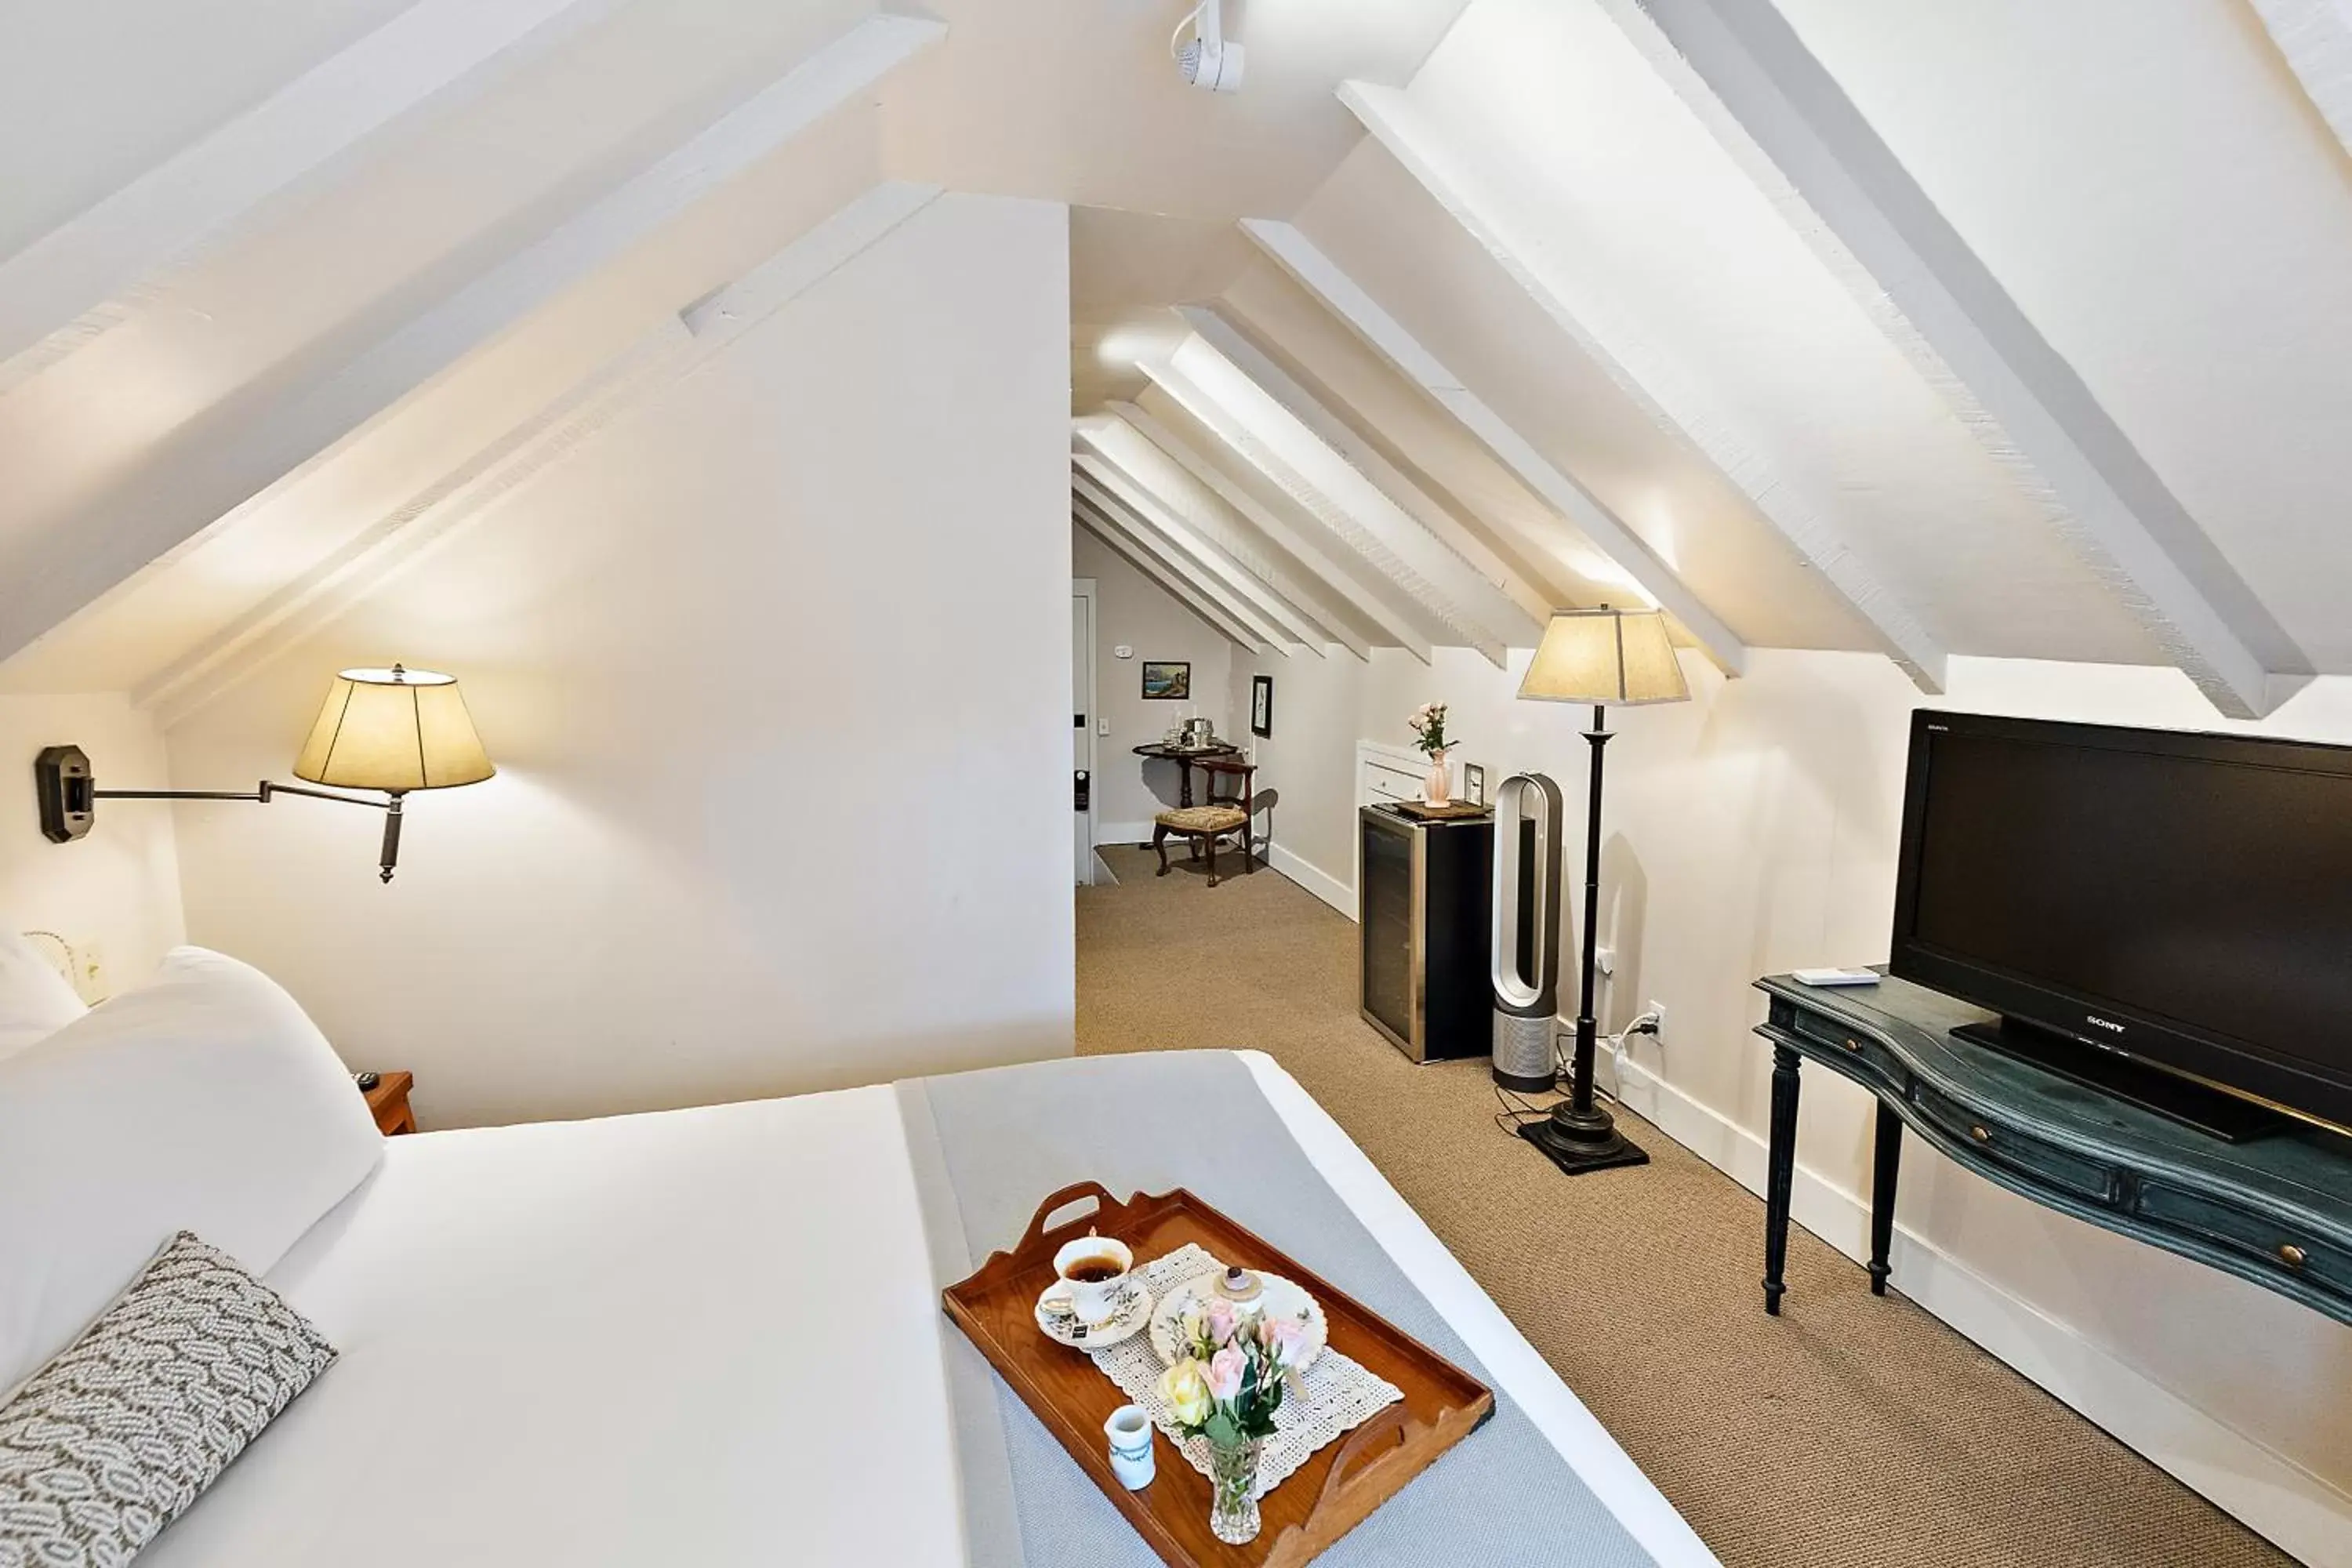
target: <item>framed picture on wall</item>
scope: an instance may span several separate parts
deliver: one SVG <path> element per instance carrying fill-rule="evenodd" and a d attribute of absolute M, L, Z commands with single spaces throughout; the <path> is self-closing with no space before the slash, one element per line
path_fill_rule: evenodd
<path fill-rule="evenodd" d="M 1251 734 L 1262 738 L 1270 738 L 1272 734 L 1273 710 L 1273 678 L 1269 675 L 1260 674 L 1253 677 L 1249 726 Z"/>
<path fill-rule="evenodd" d="M 1190 661 L 1146 661 L 1142 663 L 1141 682 L 1141 698 L 1149 700 L 1190 700 Z"/>

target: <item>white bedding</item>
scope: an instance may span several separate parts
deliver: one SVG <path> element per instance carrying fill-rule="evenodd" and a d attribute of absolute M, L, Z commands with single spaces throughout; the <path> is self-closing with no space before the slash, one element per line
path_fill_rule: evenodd
<path fill-rule="evenodd" d="M 142 1560 L 159 1568 L 347 1564 L 957 1564 L 963 1560 L 939 1314 L 896 1100 L 883 1088 L 592 1121 L 427 1134 L 391 1141 L 382 1170 L 298 1245 L 269 1279 L 342 1350 L 342 1359 Z M 1244 1056 L 1262 1089 L 1319 1171 L 1600 1498 L 1663 1565 L 1713 1563 L 1696 1537 L 1326 1114 L 1268 1058 Z"/>

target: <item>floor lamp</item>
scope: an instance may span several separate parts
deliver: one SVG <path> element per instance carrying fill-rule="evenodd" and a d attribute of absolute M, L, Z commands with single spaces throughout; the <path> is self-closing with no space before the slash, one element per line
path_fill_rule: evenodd
<path fill-rule="evenodd" d="M 1593 727 L 1583 734 L 1591 749 L 1580 1009 L 1576 1023 L 1570 1098 L 1545 1118 L 1522 1127 L 1521 1133 L 1569 1174 L 1646 1163 L 1649 1156 L 1615 1129 L 1612 1113 L 1594 1103 L 1597 1028 L 1594 1014 L 1604 748 L 1612 736 L 1605 728 L 1605 708 L 1687 700 L 1689 695 L 1661 612 L 1602 608 L 1554 614 L 1517 693 L 1521 700 L 1591 703 Z"/>

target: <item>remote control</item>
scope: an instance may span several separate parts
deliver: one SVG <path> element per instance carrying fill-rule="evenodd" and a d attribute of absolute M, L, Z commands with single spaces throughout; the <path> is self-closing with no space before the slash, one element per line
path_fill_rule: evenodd
<path fill-rule="evenodd" d="M 1821 987 L 1858 986 L 1874 985 L 1882 980 L 1879 973 L 1868 968 L 1840 969 L 1832 968 L 1797 969 L 1791 973 L 1798 981 L 1808 985 Z"/>

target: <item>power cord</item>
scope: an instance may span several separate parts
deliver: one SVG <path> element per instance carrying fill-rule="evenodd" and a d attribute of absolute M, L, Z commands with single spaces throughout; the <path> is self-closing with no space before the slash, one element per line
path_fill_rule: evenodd
<path fill-rule="evenodd" d="M 1515 1136 L 1522 1125 L 1549 1117 L 1550 1108 L 1538 1105 L 1498 1083 L 1492 1085 L 1499 1108 L 1493 1119 L 1497 1128 Z M 1631 1020 L 1624 1029 L 1601 1038 L 1609 1046 L 1620 1083 L 1623 1079 L 1627 1059 L 1625 1040 L 1636 1034 L 1658 1035 L 1660 1021 L 1656 1013 L 1646 1011 Z M 1560 1042 L 1573 1039 L 1573 1032 L 1555 1029 L 1553 1037 L 1556 1072 L 1562 1082 L 1570 1081 L 1572 1068 L 1570 1053 Z M 1622 1105 L 1617 1096 L 1601 1089 L 1597 1082 L 1594 1086 L 1595 1098 Z"/>

